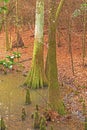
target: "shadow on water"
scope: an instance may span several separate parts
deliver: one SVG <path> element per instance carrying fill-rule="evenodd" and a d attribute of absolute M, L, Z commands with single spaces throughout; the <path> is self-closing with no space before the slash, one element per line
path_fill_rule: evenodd
<path fill-rule="evenodd" d="M 13 74 L 1 75 L 0 76 L 0 116 L 4 116 L 3 117 L 6 123 L 8 130 L 35 130 L 32 127 L 33 123 L 31 118 L 31 114 L 35 111 L 35 106 L 36 104 L 40 104 L 41 108 L 42 108 L 47 105 L 46 104 L 48 92 L 47 88 L 43 89 L 36 90 L 32 90 L 30 91 L 32 103 L 33 104 L 25 106 L 25 98 L 26 92 L 24 88 L 19 87 L 21 83 L 22 84 L 24 82 L 25 78 L 21 73 L 11 73 Z M 67 122 L 63 122 L 61 123 L 57 122 L 57 124 L 55 123 L 50 122 L 49 125 L 48 127 L 47 125 L 47 130 L 50 130 L 50 128 L 49 126 L 54 124 L 54 128 L 53 130 L 84 130 L 80 127 L 79 123 L 78 125 L 69 121 Z M 24 107 L 27 114 L 26 121 L 22 121 L 21 119 L 22 111 L 23 106 Z"/>

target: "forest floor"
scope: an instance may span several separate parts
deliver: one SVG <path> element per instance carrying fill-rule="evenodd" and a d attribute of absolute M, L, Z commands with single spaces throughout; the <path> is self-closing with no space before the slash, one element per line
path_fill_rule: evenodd
<path fill-rule="evenodd" d="M 82 52 L 82 32 L 74 32 L 73 31 L 71 40 L 72 48 L 73 61 L 74 71 L 74 76 L 72 70 L 71 57 L 69 51 L 69 46 L 67 36 L 68 38 L 67 31 L 65 30 L 61 30 L 60 45 L 61 43 L 60 47 L 58 47 L 58 43 L 59 41 L 57 37 L 57 56 L 58 74 L 58 78 L 61 85 L 62 96 L 64 100 L 65 105 L 69 113 L 76 117 L 78 119 L 71 118 L 71 116 L 69 121 L 68 119 L 68 123 L 73 120 L 73 126 L 76 125 L 78 124 L 78 129 L 73 127 L 72 130 L 83 130 L 83 126 L 81 123 L 79 126 L 78 122 L 78 120 L 82 122 L 84 122 L 83 109 L 83 104 L 85 101 L 86 109 L 87 111 L 87 57 L 84 58 L 84 65 L 83 67 Z M 20 32 L 25 47 L 19 48 L 18 49 L 18 50 L 21 54 L 20 62 L 21 61 L 27 60 L 24 62 L 21 63 L 25 66 L 25 67 L 22 72 L 23 74 L 29 71 L 31 66 L 34 41 L 34 32 L 30 30 L 30 31 L 25 30 Z M 15 48 L 9 52 L 8 53 L 5 49 L 5 35 L 6 34 L 2 33 L 0 35 L 0 59 L 6 58 L 5 57 L 7 54 L 11 55 L 13 51 L 17 51 L 17 49 Z M 44 37 L 44 61 L 46 61 L 46 57 L 48 48 L 48 39 L 47 32 L 45 32 Z M 11 36 L 13 42 L 15 39 L 15 35 L 14 31 L 12 31 Z M 72 128 L 69 128 L 65 130 L 68 130 Z M 63 129 L 59 129 L 57 130 L 61 130 Z M 19 130 L 18 128 L 17 130 Z"/>

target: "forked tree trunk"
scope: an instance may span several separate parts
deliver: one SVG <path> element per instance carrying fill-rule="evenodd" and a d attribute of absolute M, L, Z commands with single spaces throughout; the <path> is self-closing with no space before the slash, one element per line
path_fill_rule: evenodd
<path fill-rule="evenodd" d="M 35 30 L 35 37 L 34 44 L 33 57 L 31 69 L 29 73 L 25 82 L 26 85 L 30 87 L 35 89 L 37 88 L 44 87 L 42 86 L 46 85 L 46 81 L 44 69 L 43 53 L 43 46 L 44 48 L 43 43 L 43 34 L 44 18 L 44 0 L 37 0 L 36 3 L 36 15 Z"/>
<path fill-rule="evenodd" d="M 49 25 L 49 40 L 48 55 L 48 67 L 49 65 L 48 69 L 49 68 L 48 72 L 49 88 L 49 104 L 52 110 L 56 110 L 57 111 L 61 114 L 63 115 L 65 112 L 64 105 L 61 99 L 60 94 L 58 79 L 57 67 L 56 56 L 56 23 L 55 14 L 56 16 L 58 15 L 59 17 L 59 14 L 56 15 L 56 8 L 55 10 L 56 4 L 56 0 L 50 0 L 50 10 Z M 62 6 L 61 7 L 60 9 L 60 4 L 59 5 L 59 10 L 61 10 Z M 58 11 L 57 9 L 58 14 L 60 11 Z M 59 2 L 61 3 L 62 0 Z"/>

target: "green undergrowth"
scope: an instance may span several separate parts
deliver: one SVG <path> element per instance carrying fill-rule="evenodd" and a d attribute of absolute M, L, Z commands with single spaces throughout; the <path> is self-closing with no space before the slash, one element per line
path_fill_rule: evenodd
<path fill-rule="evenodd" d="M 7 55 L 5 58 L 5 59 L 0 60 L 0 70 L 1 70 L 5 73 L 7 73 L 7 69 L 10 70 L 12 70 L 15 65 L 18 64 L 19 60 L 21 57 L 21 56 L 20 52 L 14 52 L 10 55 Z"/>

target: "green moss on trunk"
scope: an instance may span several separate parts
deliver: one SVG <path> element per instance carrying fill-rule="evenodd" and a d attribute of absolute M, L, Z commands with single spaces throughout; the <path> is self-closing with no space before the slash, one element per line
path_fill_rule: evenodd
<path fill-rule="evenodd" d="M 33 57 L 31 69 L 29 73 L 25 82 L 25 84 L 29 87 L 34 89 L 43 87 L 47 85 L 47 81 L 45 75 L 44 68 L 43 53 L 43 43 L 40 43 L 36 40 L 34 43 L 34 48 Z"/>
<path fill-rule="evenodd" d="M 56 9 L 55 10 L 56 4 L 56 0 L 52 1 L 54 0 L 51 0 L 50 7 L 51 8 L 49 22 L 49 41 L 48 56 L 48 68 L 49 68 L 48 72 L 49 88 L 49 103 L 51 107 L 52 110 L 58 111 L 61 115 L 65 114 L 65 110 L 63 102 L 61 99 L 60 94 L 60 92 L 58 80 L 57 66 L 56 57 L 56 23 L 55 19 Z"/>

